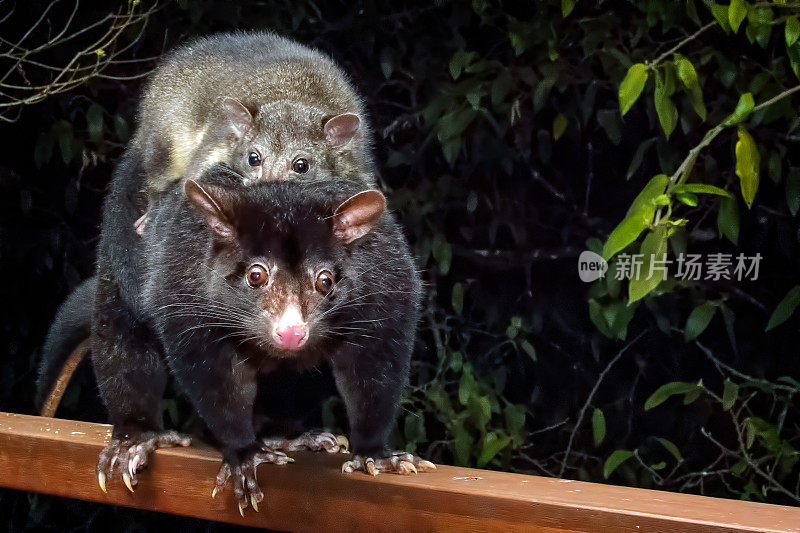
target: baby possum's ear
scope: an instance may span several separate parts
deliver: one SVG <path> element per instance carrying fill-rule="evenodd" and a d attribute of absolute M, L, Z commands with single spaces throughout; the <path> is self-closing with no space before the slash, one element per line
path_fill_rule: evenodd
<path fill-rule="evenodd" d="M 324 125 L 324 131 L 328 144 L 335 147 L 342 146 L 348 143 L 354 137 L 358 130 L 360 125 L 360 120 L 357 115 L 348 113 L 335 116 L 327 120 Z"/>
<path fill-rule="evenodd" d="M 367 234 L 377 222 L 386 208 L 386 199 L 380 191 L 374 190 L 367 190 L 359 193 L 346 200 L 334 211 L 333 220 L 333 234 L 345 243 L 349 243 Z"/>
<path fill-rule="evenodd" d="M 251 127 L 253 123 L 253 117 L 251 113 L 242 103 L 235 99 L 230 97 L 224 97 L 220 103 L 221 111 L 225 120 L 226 125 L 230 128 L 230 132 L 238 139 L 241 139 Z"/>
<path fill-rule="evenodd" d="M 225 207 L 229 206 L 231 199 L 229 193 L 220 187 L 209 186 L 203 187 L 194 180 L 187 180 L 184 187 L 185 194 L 195 209 L 203 218 L 205 222 L 216 234 L 225 239 L 232 239 L 237 235 L 232 223 L 225 214 Z"/>

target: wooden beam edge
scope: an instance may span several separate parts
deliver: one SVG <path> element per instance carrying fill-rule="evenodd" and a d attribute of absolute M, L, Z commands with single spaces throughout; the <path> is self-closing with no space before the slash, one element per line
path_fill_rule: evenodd
<path fill-rule="evenodd" d="M 128 492 L 118 478 L 110 481 L 107 495 L 98 488 L 94 467 L 99 453 L 110 435 L 110 426 L 0 412 L 0 486 L 16 489 L 259 527 L 286 530 L 317 530 L 321 528 L 341 530 L 494 530 L 593 531 L 602 529 L 656 531 L 800 531 L 800 508 L 781 506 L 465 468 L 442 466 L 436 471 L 408 477 L 384 474 L 373 478 L 363 474 L 342 474 L 339 467 L 348 456 L 296 452 L 296 463 L 286 466 L 260 465 L 259 480 L 266 497 L 257 514 L 250 508 L 242 519 L 229 490 L 211 500 L 211 488 L 221 461 L 218 453 L 204 446 L 159 451 L 142 474 L 135 495 Z"/>

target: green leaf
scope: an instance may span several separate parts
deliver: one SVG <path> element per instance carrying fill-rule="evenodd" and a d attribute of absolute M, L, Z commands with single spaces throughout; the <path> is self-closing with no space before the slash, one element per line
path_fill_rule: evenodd
<path fill-rule="evenodd" d="M 469 107 L 451 112 L 444 115 L 440 118 L 437 124 L 438 130 L 438 138 L 441 140 L 456 138 L 467 128 L 477 115 L 477 111 L 473 107 Z"/>
<path fill-rule="evenodd" d="M 423 417 L 415 413 L 408 413 L 404 420 L 404 433 L 405 437 L 408 442 L 423 442 L 427 440 L 425 429 L 424 421 Z"/>
<path fill-rule="evenodd" d="M 732 114 L 727 117 L 723 123 L 726 127 L 740 123 L 748 117 L 752 111 L 755 105 L 753 95 L 749 92 L 741 95 Z"/>
<path fill-rule="evenodd" d="M 127 121 L 120 115 L 116 114 L 114 117 L 114 129 L 116 134 L 119 139 L 124 141 L 128 138 L 129 134 L 129 130 Z"/>
<path fill-rule="evenodd" d="M 713 185 L 698 183 L 688 183 L 676 186 L 673 190 L 674 193 L 681 193 L 685 192 L 697 194 L 712 194 L 732 198 L 734 197 L 727 191 Z"/>
<path fill-rule="evenodd" d="M 575 6 L 578 0 L 562 0 L 561 4 L 562 14 L 563 18 L 565 18 L 571 13 Z"/>
<path fill-rule="evenodd" d="M 675 195 L 678 200 L 682 203 L 689 206 L 694 207 L 698 205 L 699 201 L 696 195 L 686 192 L 676 192 Z"/>
<path fill-rule="evenodd" d="M 394 71 L 395 67 L 395 54 L 393 49 L 388 47 L 384 47 L 381 52 L 379 60 L 381 69 L 385 79 L 389 79 Z"/>
<path fill-rule="evenodd" d="M 665 278 L 664 271 L 655 267 L 657 262 L 664 261 L 667 250 L 667 236 L 668 228 L 664 226 L 658 226 L 646 236 L 639 251 L 643 255 L 642 264 L 637 276 L 632 277 L 629 281 L 628 289 L 628 300 L 629 304 L 640 300 L 658 286 Z"/>
<path fill-rule="evenodd" d="M 722 406 L 725 411 L 730 410 L 738 398 L 739 387 L 738 384 L 731 382 L 728 378 L 724 382 L 722 402 Z"/>
<path fill-rule="evenodd" d="M 589 315 L 592 322 L 602 334 L 609 338 L 615 338 L 616 336 L 611 329 L 603 311 L 603 306 L 594 299 L 590 299 L 588 303 L 589 307 Z"/>
<path fill-rule="evenodd" d="M 652 146 L 656 139 L 652 138 L 645 141 L 640 144 L 636 151 L 626 172 L 626 180 L 629 180 L 634 175 L 641 165 L 646 151 Z"/>
<path fill-rule="evenodd" d="M 669 87 L 666 81 L 659 71 L 657 71 L 654 95 L 655 107 L 661 126 L 667 138 L 671 135 L 677 123 L 678 115 L 677 109 L 670 97 Z"/>
<path fill-rule="evenodd" d="M 619 449 L 614 451 L 607 459 L 604 464 L 603 471 L 604 478 L 608 479 L 611 474 L 623 463 L 635 455 L 632 451 Z"/>
<path fill-rule="evenodd" d="M 697 337 L 705 330 L 713 318 L 718 306 L 712 302 L 706 302 L 696 307 L 690 314 L 687 320 L 684 332 L 684 337 L 687 342 L 693 340 Z"/>
<path fill-rule="evenodd" d="M 463 302 L 464 292 L 462 283 L 458 282 L 453 285 L 451 297 L 451 303 L 454 310 L 458 315 L 462 315 L 463 306 Z"/>
<path fill-rule="evenodd" d="M 511 74 L 507 68 L 502 68 L 496 78 L 492 83 L 491 92 L 491 99 L 492 105 L 496 106 L 503 102 L 503 101 L 510 91 L 513 85 L 513 80 Z"/>
<path fill-rule="evenodd" d="M 603 411 L 597 408 L 595 408 L 592 415 L 592 425 L 593 437 L 595 446 L 600 445 L 604 439 L 606 434 L 606 422 Z"/>
<path fill-rule="evenodd" d="M 703 390 L 700 386 L 691 391 L 687 392 L 684 397 L 683 402 L 684 406 L 692 403 L 699 398 L 700 395 Z"/>
<path fill-rule="evenodd" d="M 689 18 L 698 26 L 702 25 L 701 21 L 697 12 L 695 4 L 693 0 L 687 0 L 686 9 L 686 13 Z"/>
<path fill-rule="evenodd" d="M 555 118 L 553 122 L 552 129 L 553 139 L 558 140 L 564 133 L 568 125 L 568 121 L 567 117 L 563 113 L 559 113 Z"/>
<path fill-rule="evenodd" d="M 452 55 L 449 65 L 449 70 L 451 75 L 454 80 L 458 79 L 464 69 L 469 65 L 476 54 L 475 52 L 467 52 L 463 49 L 459 49 Z"/>
<path fill-rule="evenodd" d="M 712 4 L 710 8 L 714 17 L 726 33 L 730 32 L 731 28 L 730 23 L 728 19 L 728 6 L 716 4 Z"/>
<path fill-rule="evenodd" d="M 785 195 L 788 208 L 792 215 L 795 216 L 800 208 L 800 169 L 792 168 L 787 175 Z"/>
<path fill-rule="evenodd" d="M 97 143 L 101 142 L 103 137 L 103 108 L 97 104 L 92 104 L 87 111 L 86 117 L 89 136 L 91 141 Z"/>
<path fill-rule="evenodd" d="M 697 73 L 692 63 L 686 58 L 682 56 L 677 56 L 675 59 L 675 64 L 678 76 L 686 88 L 691 90 L 699 87 Z"/>
<path fill-rule="evenodd" d="M 527 340 L 523 340 L 520 345 L 524 352 L 529 355 L 533 361 L 536 361 L 537 359 L 535 347 Z"/>
<path fill-rule="evenodd" d="M 676 445 L 672 442 L 667 439 L 663 438 L 658 438 L 659 441 L 664 447 L 678 462 L 682 462 L 682 455 L 680 451 Z"/>
<path fill-rule="evenodd" d="M 49 162 L 52 157 L 52 155 L 55 143 L 55 138 L 51 131 L 39 135 L 34 150 L 34 161 L 37 168 L 40 168 Z"/>
<path fill-rule="evenodd" d="M 658 388 L 646 401 L 644 407 L 645 410 L 649 410 L 661 404 L 672 396 L 680 394 L 687 394 L 696 390 L 697 388 L 702 386 L 697 383 L 689 382 L 670 382 Z"/>
<path fill-rule="evenodd" d="M 491 419 L 491 403 L 488 396 L 472 396 L 468 403 L 468 410 L 470 414 L 470 418 L 478 429 L 481 431 L 485 430 L 486 425 Z"/>
<path fill-rule="evenodd" d="M 706 109 L 703 101 L 702 92 L 698 82 L 698 77 L 695 68 L 689 60 L 682 56 L 677 55 L 675 60 L 675 64 L 678 75 L 682 82 L 688 94 L 691 105 L 703 122 L 706 118 Z"/>
<path fill-rule="evenodd" d="M 750 207 L 755 197 L 759 184 L 760 155 L 752 137 L 745 129 L 740 127 L 738 131 L 738 135 L 739 139 L 735 146 L 736 166 L 735 172 L 740 179 L 741 194 L 746 204 Z"/>
<path fill-rule="evenodd" d="M 609 138 L 616 146 L 621 142 L 621 134 L 619 116 L 616 111 L 608 109 L 602 109 L 597 111 L 597 120 L 606 133 Z"/>
<path fill-rule="evenodd" d="M 642 190 L 636 197 L 626 213 L 626 218 L 643 208 L 647 207 L 652 208 L 654 204 L 655 199 L 664 193 L 669 182 L 669 177 L 664 174 L 659 174 L 650 179 Z"/>
<path fill-rule="evenodd" d="M 717 225 L 719 233 L 728 238 L 734 244 L 738 244 L 739 224 L 738 204 L 734 198 L 723 198 L 720 203 L 717 221 Z"/>
<path fill-rule="evenodd" d="M 800 285 L 797 285 L 790 289 L 782 300 L 778 304 L 770 317 L 767 325 L 765 331 L 768 331 L 778 326 L 786 321 L 794 312 L 800 302 Z"/>
<path fill-rule="evenodd" d="M 641 233 L 648 227 L 652 220 L 654 215 L 654 209 L 651 207 L 644 207 L 622 220 L 612 232 L 603 247 L 602 257 L 607 261 L 615 254 L 636 240 Z"/>
<path fill-rule="evenodd" d="M 467 365 L 462 373 L 459 385 L 458 395 L 460 404 L 467 407 L 470 399 L 477 394 L 477 385 L 471 372 L 465 369 L 470 367 Z"/>
<path fill-rule="evenodd" d="M 512 435 L 519 434 L 524 430 L 527 412 L 525 406 L 513 404 L 507 406 L 504 411 L 505 422 L 507 431 Z"/>
<path fill-rule="evenodd" d="M 749 5 L 743 0 L 731 0 L 728 10 L 728 20 L 732 30 L 737 33 L 741 23 L 747 15 Z"/>
<path fill-rule="evenodd" d="M 73 127 L 71 123 L 65 120 L 61 120 L 54 123 L 52 130 L 57 139 L 62 155 L 62 159 L 65 165 L 68 165 L 72 160 L 75 153 L 75 147 L 73 131 Z"/>
<path fill-rule="evenodd" d="M 636 63 L 629 68 L 619 88 L 619 101 L 621 114 L 624 116 L 640 96 L 643 90 L 648 77 L 648 69 L 646 65 L 642 63 Z"/>
<path fill-rule="evenodd" d="M 494 432 L 489 432 L 483 438 L 480 455 L 477 462 L 477 467 L 482 467 L 489 463 L 492 459 L 510 443 L 511 438 L 508 435 L 500 437 Z"/>
<path fill-rule="evenodd" d="M 791 16 L 787 18 L 785 26 L 785 39 L 787 47 L 790 47 L 795 44 L 800 36 L 800 22 L 797 16 Z"/>
<path fill-rule="evenodd" d="M 454 453 L 457 465 L 469 465 L 469 461 L 471 454 L 473 444 L 473 440 L 471 435 L 461 423 L 454 427 Z"/>
<path fill-rule="evenodd" d="M 800 79 L 800 41 L 792 46 L 787 48 L 787 54 L 789 58 L 790 62 L 790 66 L 792 70 L 796 77 Z"/>
<path fill-rule="evenodd" d="M 431 251 L 434 258 L 437 262 L 440 274 L 446 275 L 450 268 L 452 257 L 452 245 L 446 241 L 442 234 L 437 233 L 434 237 L 431 246 Z"/>

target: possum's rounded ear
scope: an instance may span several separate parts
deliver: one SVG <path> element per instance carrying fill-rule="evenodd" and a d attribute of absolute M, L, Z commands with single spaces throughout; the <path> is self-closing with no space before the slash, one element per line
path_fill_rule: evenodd
<path fill-rule="evenodd" d="M 333 221 L 333 231 L 335 236 L 347 244 L 367 234 L 375 225 L 386 208 L 386 199 L 380 191 L 374 190 L 369 190 L 358 193 L 346 200 L 334 211 Z"/>
<path fill-rule="evenodd" d="M 324 131 L 328 144 L 335 146 L 342 146 L 348 143 L 354 137 L 358 130 L 360 125 L 360 120 L 358 115 L 348 113 L 335 116 L 327 120 L 324 125 Z"/>
<path fill-rule="evenodd" d="M 194 180 L 187 180 L 184 186 L 184 190 L 188 199 L 195 209 L 203 218 L 206 224 L 217 234 L 221 237 L 228 239 L 235 237 L 235 231 L 234 227 L 224 213 L 224 207 L 229 203 L 230 199 L 227 192 L 220 188 L 216 187 L 210 187 L 204 188 Z"/>
<path fill-rule="evenodd" d="M 232 127 L 233 133 L 238 137 L 242 136 L 251 128 L 253 121 L 253 117 L 249 110 L 239 101 L 230 97 L 224 97 L 221 102 L 221 109 L 223 114 L 227 120 L 228 124 Z"/>

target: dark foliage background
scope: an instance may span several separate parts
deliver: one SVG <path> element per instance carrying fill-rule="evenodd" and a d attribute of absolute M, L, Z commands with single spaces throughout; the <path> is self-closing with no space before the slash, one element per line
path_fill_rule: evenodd
<path fill-rule="evenodd" d="M 698 1 L 471 1 L 423 2 L 199 1 L 110 3 L 105 8 L 78 4 L 71 27 L 80 29 L 118 9 L 149 13 L 99 50 L 86 35 L 42 51 L 38 60 L 63 66 L 82 46 L 90 47 L 71 68 L 91 75 L 58 93 L 27 105 L 12 105 L 26 87 L 48 86 L 53 74 L 28 61 L 15 66 L 13 46 L 50 5 L 45 20 L 22 42 L 29 50 L 56 34 L 77 4 L 65 0 L 1 6 L 4 86 L 0 86 L 0 139 L 0 263 L 4 357 L 0 357 L 0 410 L 32 413 L 38 349 L 58 304 L 80 280 L 91 275 L 104 189 L 131 130 L 143 77 L 162 52 L 194 35 L 233 29 L 272 29 L 332 54 L 365 96 L 374 129 L 382 183 L 406 230 L 428 284 L 412 381 L 396 431 L 396 443 L 435 461 L 790 504 L 799 503 L 798 322 L 791 314 L 798 302 L 800 167 L 797 153 L 797 97 L 788 92 L 798 84 L 797 2 L 732 2 L 730 6 Z M 667 189 L 654 208 L 669 202 L 673 218 L 650 220 L 649 235 L 670 229 L 670 252 L 762 254 L 756 281 L 666 281 L 629 306 L 627 285 L 605 280 L 586 285 L 578 279 L 577 256 L 583 249 L 599 250 L 642 188 L 658 173 L 672 175 L 709 130 L 722 123 L 748 91 L 758 106 L 740 124 L 757 147 L 735 156 L 736 125 L 720 129 L 698 156 L 688 179 L 729 190 L 732 198 Z M 94 529 L 126 521 L 130 530 L 160 521 L 176 529 L 223 526 L 0 490 L 0 516 L 11 517 L 11 529 Z M 80 371 L 58 411 L 64 417 L 103 421 L 90 370 Z M 619 86 L 634 63 L 648 63 L 644 92 L 622 118 Z M 741 182 L 752 185 L 753 174 L 736 175 L 736 161 L 753 160 L 760 153 L 758 193 L 750 209 L 742 199 Z M 170 424 L 186 430 L 195 424 L 181 400 L 170 396 L 163 404 Z M 342 427 L 340 404 L 332 397 L 321 413 L 326 426 Z M 691 61 L 699 79 L 687 84 L 681 56 Z M 104 58 L 113 60 L 98 77 L 88 67 Z M 636 233 L 625 244 L 637 251 Z"/>

